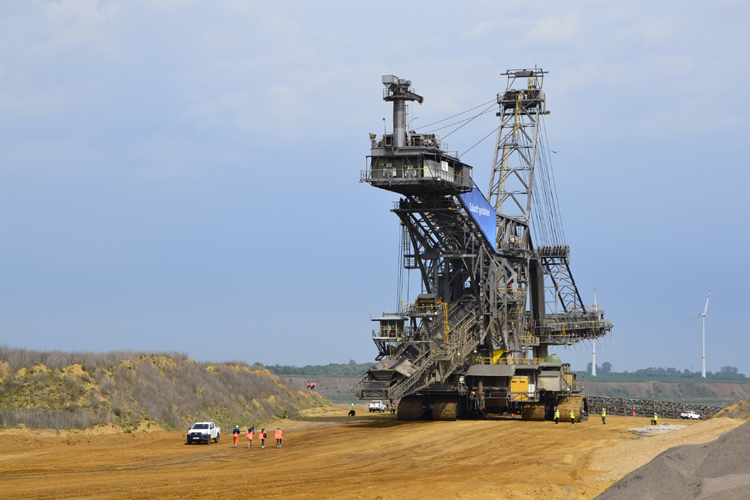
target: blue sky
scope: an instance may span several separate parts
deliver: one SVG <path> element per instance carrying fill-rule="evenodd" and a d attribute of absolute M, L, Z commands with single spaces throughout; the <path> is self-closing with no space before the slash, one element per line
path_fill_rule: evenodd
<path fill-rule="evenodd" d="M 544 84 L 551 114 L 546 121 L 564 226 L 575 278 L 588 303 L 597 283 L 599 301 L 615 325 L 612 336 L 599 344 L 597 358 L 619 370 L 655 366 L 700 369 L 700 323 L 689 319 L 702 311 L 708 289 L 713 289 L 706 337 L 708 370 L 731 364 L 750 375 L 745 309 L 748 303 L 748 174 L 750 5 L 739 1 L 714 2 L 711 7 L 695 2 L 438 2 L 398 6 L 346 2 L 154 1 L 4 2 L 0 8 L 0 343 L 23 347 L 76 350 L 121 348 L 187 351 L 194 359 L 236 359 L 296 365 L 374 359 L 369 317 L 395 308 L 398 220 L 389 210 L 396 196 L 357 182 L 369 150 L 368 132 L 382 132 L 382 117 L 390 117 L 390 105 L 382 101 L 381 74 L 410 78 L 426 102 L 412 110 L 415 128 L 491 100 L 505 86 L 502 71 L 536 64 L 550 72 Z M 498 125 L 490 113 L 449 137 L 450 150 L 465 151 Z M 490 138 L 462 158 L 474 166 L 476 184 L 486 191 L 493 145 Z M 558 353 L 581 370 L 590 359 L 590 345 Z"/>

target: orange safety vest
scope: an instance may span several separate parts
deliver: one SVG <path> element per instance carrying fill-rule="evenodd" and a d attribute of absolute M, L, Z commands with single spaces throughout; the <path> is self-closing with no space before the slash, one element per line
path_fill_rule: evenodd
<path fill-rule="evenodd" d="M 264 440 L 266 439 L 266 435 L 265 431 L 260 431 L 260 439 Z"/>
<path fill-rule="evenodd" d="M 253 440 L 254 436 L 254 431 L 252 431 L 248 430 L 247 435 L 247 439 L 251 441 Z"/>
<path fill-rule="evenodd" d="M 277 429 L 275 433 L 275 439 L 283 439 L 283 435 L 281 430 L 279 429 Z"/>

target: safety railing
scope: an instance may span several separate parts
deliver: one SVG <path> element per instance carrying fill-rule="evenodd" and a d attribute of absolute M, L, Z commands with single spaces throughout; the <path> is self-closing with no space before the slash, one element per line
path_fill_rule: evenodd
<path fill-rule="evenodd" d="M 423 305 L 411 303 L 406 305 L 402 310 L 404 315 L 409 316 L 415 317 L 430 316 L 435 316 L 442 313 L 442 305 Z"/>
<path fill-rule="evenodd" d="M 415 167 L 397 168 L 392 168 L 366 169 L 361 171 L 360 182 L 387 181 L 438 181 L 447 182 L 463 186 L 465 185 L 465 180 L 463 174 L 459 173 L 455 173 L 452 169 L 446 171 L 440 168 L 430 167 Z"/>
<path fill-rule="evenodd" d="M 544 362 L 544 358 L 531 358 L 509 357 L 504 358 L 500 358 L 496 364 L 503 365 L 537 365 Z"/>
<path fill-rule="evenodd" d="M 439 149 L 439 150 L 450 153 L 448 150 L 448 144 L 440 140 L 439 137 L 433 134 L 420 134 L 410 133 L 405 135 L 405 146 L 410 147 L 423 147 Z M 371 136 L 371 145 L 373 148 L 392 147 L 394 144 L 393 134 L 388 134 L 385 136 Z"/>
<path fill-rule="evenodd" d="M 547 331 L 541 335 L 548 337 L 564 337 L 568 336 L 579 335 L 588 331 L 593 335 L 602 330 L 611 328 L 611 323 L 608 318 L 601 320 L 575 321 L 560 322 L 553 320 L 545 320 L 540 326 Z"/>
<path fill-rule="evenodd" d="M 525 296 L 527 292 L 527 290 L 523 288 L 519 288 L 518 286 L 514 287 L 506 287 L 499 284 L 497 289 L 499 293 L 506 293 L 512 296 L 517 296 L 519 300 L 525 300 Z"/>
<path fill-rule="evenodd" d="M 539 337 L 530 334 L 526 332 L 518 333 L 518 340 L 521 345 L 530 346 L 539 346 Z"/>
<path fill-rule="evenodd" d="M 399 330 L 372 329 L 372 340 L 394 342 L 405 342 L 414 340 L 419 332 L 419 328 L 405 327 L 403 329 Z"/>
<path fill-rule="evenodd" d="M 491 357 L 476 356 L 471 358 L 474 364 L 490 365 L 494 364 L 499 365 L 537 365 L 543 362 L 544 358 L 501 358 L 496 361 Z"/>

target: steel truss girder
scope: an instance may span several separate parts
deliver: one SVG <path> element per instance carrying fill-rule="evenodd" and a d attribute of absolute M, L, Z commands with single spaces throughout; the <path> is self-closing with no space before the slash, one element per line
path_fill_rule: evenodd
<path fill-rule="evenodd" d="M 507 90 L 501 99 L 498 95 L 500 123 L 495 144 L 489 190 L 489 201 L 498 213 L 503 213 L 503 204 L 510 199 L 518 210 L 517 216 L 528 223 L 530 216 L 540 117 L 544 112 L 545 98 L 541 89 L 532 88 L 530 84 L 529 90 Z M 510 93 L 515 93 L 517 98 L 513 100 L 504 99 Z M 514 181 L 510 187 L 506 185 L 511 179 Z M 536 98 L 526 100 L 525 96 L 532 96 Z M 525 154 L 524 150 L 530 150 L 530 155 Z M 526 129 L 532 129 L 533 133 L 529 134 Z"/>
<path fill-rule="evenodd" d="M 565 313 L 576 312 L 580 312 L 585 313 L 586 311 L 569 267 L 569 260 L 567 256 L 559 256 L 555 257 L 541 257 L 540 260 L 544 271 L 545 279 L 545 289 L 553 300 L 547 301 L 548 313 L 556 313 L 556 307 L 550 306 L 550 303 L 560 306 Z"/>
<path fill-rule="evenodd" d="M 525 328 L 524 321 L 525 296 L 527 285 L 529 251 L 524 248 L 528 229 L 516 221 L 506 224 L 506 230 L 518 233 L 519 226 L 523 234 L 518 236 L 519 247 L 503 253 L 496 252 L 483 240 L 483 236 L 459 199 L 447 198 L 423 200 L 413 198 L 402 200 L 394 210 L 408 232 L 412 245 L 412 254 L 421 272 L 425 287 L 429 293 L 437 293 L 445 301 L 452 304 L 467 292 L 463 285 L 468 282 L 470 291 L 478 304 L 483 318 L 483 340 L 488 348 L 520 351 L 515 332 L 518 328 Z"/>

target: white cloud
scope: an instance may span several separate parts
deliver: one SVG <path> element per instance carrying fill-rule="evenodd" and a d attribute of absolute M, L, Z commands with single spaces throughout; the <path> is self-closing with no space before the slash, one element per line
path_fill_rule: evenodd
<path fill-rule="evenodd" d="M 43 12 L 48 35 L 45 40 L 36 44 L 37 48 L 56 49 L 71 49 L 81 45 L 89 45 L 96 44 L 100 50 L 108 47 L 106 40 L 110 39 L 112 25 L 116 23 L 120 8 L 116 5 L 99 8 L 97 0 L 64 0 L 59 3 L 37 3 Z"/>
<path fill-rule="evenodd" d="M 634 14 L 626 22 L 622 22 L 615 25 L 612 30 L 611 41 L 619 47 L 625 44 L 646 47 L 676 39 L 680 34 L 686 32 L 680 19 L 675 17 L 657 16 L 651 15 L 644 17 Z"/>
<path fill-rule="evenodd" d="M 27 95 L 23 97 L 15 97 L 9 93 L 0 93 L 0 111 L 16 123 L 24 123 L 33 122 L 39 120 L 45 120 L 54 115 L 60 112 L 71 103 L 71 99 L 64 93 L 58 89 L 50 89 L 46 90 L 37 90 L 32 94 Z"/>
<path fill-rule="evenodd" d="M 509 47 L 514 47 L 518 46 L 531 47 L 566 44 L 573 42 L 581 36 L 581 22 L 578 16 L 571 13 L 569 14 L 549 16 L 538 19 L 531 17 L 521 17 L 503 16 L 496 20 L 484 21 L 476 25 L 471 29 L 457 38 L 462 41 L 486 39 L 493 35 L 493 45 L 499 45 Z"/>
<path fill-rule="evenodd" d="M 567 44 L 576 40 L 581 34 L 581 23 L 578 17 L 571 14 L 566 15 L 550 17 L 534 22 L 525 38 L 527 42 L 531 44 L 548 45 L 554 45 Z"/>
<path fill-rule="evenodd" d="M 257 113 L 252 112 L 255 103 L 251 94 L 247 92 L 225 93 L 210 102 L 193 105 L 182 114 L 182 118 L 189 122 L 193 123 L 200 128 L 224 128 L 229 127 L 241 131 L 248 131 L 259 125 L 258 121 L 263 117 L 256 117 Z"/>
<path fill-rule="evenodd" d="M 487 36 L 493 32 L 500 24 L 498 21 L 485 21 L 480 23 L 475 26 L 470 30 L 460 35 L 459 39 L 461 40 L 482 38 Z"/>

